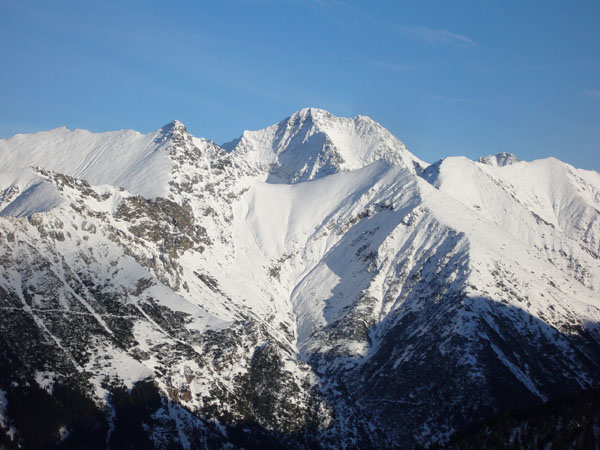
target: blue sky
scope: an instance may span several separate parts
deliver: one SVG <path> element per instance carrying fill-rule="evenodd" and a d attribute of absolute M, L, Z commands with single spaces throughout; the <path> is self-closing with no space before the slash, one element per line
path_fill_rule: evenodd
<path fill-rule="evenodd" d="M 585 169 L 600 169 L 600 1 L 430 1 L 268 0 L 81 2 L 29 2 L 0 0 L 0 85 L 0 137 L 63 126 L 101 131 L 126 128 L 149 132 L 176 118 L 184 122 L 192 133 L 221 143 L 239 136 L 244 129 L 259 129 L 281 120 L 304 106 L 316 106 L 341 116 L 368 115 L 393 132 L 420 158 L 431 162 L 448 155 L 480 156 L 507 150 L 526 160 L 554 156 Z"/>

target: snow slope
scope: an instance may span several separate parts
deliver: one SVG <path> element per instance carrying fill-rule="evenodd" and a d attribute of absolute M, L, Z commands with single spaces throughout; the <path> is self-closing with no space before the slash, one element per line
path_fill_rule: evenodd
<path fill-rule="evenodd" d="M 338 172 L 357 169 L 381 159 L 406 167 L 414 173 L 427 165 L 411 154 L 401 142 L 379 124 L 365 116 L 358 116 L 352 119 L 337 117 L 326 111 L 314 108 L 305 108 L 279 123 L 258 131 L 245 131 L 239 139 L 223 145 L 223 147 L 241 156 L 244 164 L 255 170 L 263 171 L 270 176 L 269 182 L 292 183 L 314 179 Z"/>
<path fill-rule="evenodd" d="M 91 385 L 82 384 L 100 404 L 110 407 L 106 378 L 129 385 L 151 375 L 167 403 L 159 415 L 177 431 L 169 438 L 187 447 L 210 445 L 207 436 L 240 445 L 235 439 L 272 439 L 286 445 L 407 447 L 445 440 L 471 424 L 507 410 L 598 386 L 600 359 L 600 173 L 576 169 L 555 159 L 523 162 L 506 153 L 474 162 L 460 156 L 429 165 L 419 160 L 385 129 L 366 117 L 340 118 L 310 107 L 264 130 L 244 133 L 240 139 L 223 147 L 190 135 L 178 121 L 146 135 L 128 131 L 95 134 L 80 130 L 59 129 L 0 141 L 0 259 L 0 307 L 6 313 L 0 324 L 9 353 L 0 354 L 7 361 L 15 355 L 24 369 L 12 371 L 0 387 L 10 398 L 11 383 L 43 382 L 44 386 L 91 371 Z"/>
<path fill-rule="evenodd" d="M 543 258 L 559 265 L 573 277 L 596 292 L 600 292 L 600 271 L 598 267 L 598 256 L 600 252 L 600 221 L 598 215 L 600 208 L 600 177 L 597 172 L 580 170 L 553 158 L 529 162 L 518 162 L 505 166 L 490 165 L 472 162 L 465 158 L 447 158 L 428 169 L 423 175 L 433 185 L 490 221 Z"/>
<path fill-rule="evenodd" d="M 165 146 L 167 141 L 163 139 L 173 127 L 182 126 L 177 121 L 145 136 L 133 130 L 126 130 L 102 133 L 92 133 L 86 130 L 71 130 L 65 127 L 28 135 L 17 135 L 8 139 L 0 140 L 0 166 L 4 172 L 13 172 L 25 168 L 38 166 L 82 179 L 96 185 L 108 184 L 126 188 L 132 192 L 148 197 L 165 196 L 168 191 L 167 183 L 171 170 L 171 162 L 165 153 Z"/>

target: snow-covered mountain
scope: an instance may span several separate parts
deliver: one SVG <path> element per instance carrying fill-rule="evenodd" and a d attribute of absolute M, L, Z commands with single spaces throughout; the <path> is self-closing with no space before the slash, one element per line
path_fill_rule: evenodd
<path fill-rule="evenodd" d="M 114 448 L 127 445 L 126 428 L 149 445 L 190 448 L 239 446 L 402 447 L 443 442 L 479 423 L 507 412 L 600 386 L 600 173 L 576 169 L 555 159 L 524 162 L 507 153 L 474 161 L 454 156 L 430 165 L 416 158 L 388 131 L 367 117 L 341 118 L 310 107 L 264 130 L 248 132 L 222 147 L 190 135 L 177 120 L 146 136 L 132 130 L 95 134 L 64 128 L 0 140 L 0 318 L 0 419 L 2 445 L 36 446 L 28 430 L 44 419 L 22 413 L 19 405 L 37 403 L 63 411 L 39 439 L 71 447 L 93 437 Z M 78 398 L 89 420 L 77 421 L 79 410 L 65 398 Z"/>
<path fill-rule="evenodd" d="M 401 142 L 382 126 L 366 116 L 358 116 L 352 119 L 337 117 L 326 111 L 314 108 L 304 108 L 279 123 L 258 131 L 245 131 L 239 139 L 223 144 L 223 148 L 236 154 L 239 162 L 253 171 L 266 173 L 268 183 L 294 183 L 312 180 L 342 171 L 356 170 L 379 160 L 385 160 L 410 169 L 414 174 L 428 165 L 412 155 Z"/>

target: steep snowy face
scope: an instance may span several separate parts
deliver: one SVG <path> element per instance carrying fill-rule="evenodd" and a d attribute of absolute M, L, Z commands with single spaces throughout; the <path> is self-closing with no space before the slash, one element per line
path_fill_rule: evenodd
<path fill-rule="evenodd" d="M 28 216 L 34 213 L 48 211 L 62 203 L 62 198 L 55 187 L 45 179 L 41 177 L 29 168 L 5 172 L 0 171 L 0 216 L 12 216 L 17 217 Z"/>
<path fill-rule="evenodd" d="M 294 183 L 315 179 L 339 172 L 358 169 L 378 160 L 383 159 L 406 168 L 415 174 L 428 165 L 410 153 L 402 143 L 383 127 L 366 116 L 358 116 L 352 119 L 337 117 L 326 111 L 313 108 L 302 109 L 279 123 L 257 131 L 245 131 L 239 139 L 223 145 L 226 149 L 231 151 L 242 166 L 247 166 L 250 170 L 262 172 L 266 175 L 267 181 L 275 183 Z"/>
<path fill-rule="evenodd" d="M 584 285 L 600 293 L 600 273 L 598 269 L 600 250 L 600 174 L 592 171 L 578 170 L 567 164 L 552 158 L 528 162 L 516 162 L 509 165 L 499 166 L 473 162 L 463 157 L 452 157 L 443 160 L 429 167 L 422 175 L 429 182 L 502 230 L 540 256 L 561 267 Z"/>
<path fill-rule="evenodd" d="M 599 252 L 600 176 L 551 159 L 524 163 L 504 154 L 479 163 L 457 156 L 428 166 L 413 156 L 393 136 L 368 118 L 342 119 L 320 110 L 306 109 L 263 131 L 247 132 L 227 150 L 190 134 L 176 121 L 148 135 L 128 131 L 98 134 L 62 129 L 0 141 L 0 368 L 12 368 L 0 378 L 0 401 L 15 399 L 15 386 L 55 386 L 67 380 L 107 409 L 107 430 L 115 424 L 113 385 L 152 377 L 163 400 L 152 414 L 155 444 L 167 447 L 167 440 L 187 448 L 269 441 L 292 447 L 407 447 L 442 442 L 469 425 L 516 407 L 527 408 L 543 400 L 599 386 L 600 354 Z"/>
<path fill-rule="evenodd" d="M 181 123 L 175 121 L 156 131 L 144 135 L 134 130 L 126 130 L 101 133 L 93 133 L 86 130 L 71 130 L 65 127 L 27 135 L 17 135 L 8 139 L 0 140 L 0 170 L 13 173 L 20 170 L 36 166 L 85 180 L 95 185 L 107 184 L 125 188 L 132 192 L 148 198 L 165 195 L 169 192 L 168 182 L 170 178 L 172 164 L 166 152 L 169 145 L 169 136 L 186 130 Z"/>

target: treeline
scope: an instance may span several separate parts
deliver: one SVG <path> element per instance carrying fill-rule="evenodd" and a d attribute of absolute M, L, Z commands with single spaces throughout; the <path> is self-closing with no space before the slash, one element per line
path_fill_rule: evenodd
<path fill-rule="evenodd" d="M 6 393 L 7 404 L 5 414 L 9 427 L 17 431 L 11 440 L 8 429 L 4 428 L 0 434 L 0 448 L 9 450 L 16 449 L 76 449 L 99 450 L 109 447 L 116 449 L 149 449 L 154 447 L 147 430 L 152 430 L 154 423 L 153 415 L 163 406 L 159 390 L 152 381 L 139 381 L 130 390 L 122 385 L 111 386 L 109 398 L 114 417 L 106 408 L 102 408 L 82 389 L 76 385 L 65 382 L 57 381 L 49 392 L 34 383 L 11 386 Z M 174 444 L 172 448 L 181 448 Z"/>
<path fill-rule="evenodd" d="M 600 389 L 589 389 L 583 391 L 575 397 L 561 398 L 545 403 L 541 403 L 526 411 L 515 411 L 503 414 L 494 420 L 470 429 L 453 439 L 446 447 L 450 449 L 537 449 L 556 450 L 560 449 L 587 450 L 600 449 Z"/>
<path fill-rule="evenodd" d="M 8 449 L 60 449 L 83 448 L 92 450 L 105 448 L 108 426 L 105 413 L 91 398 L 75 385 L 59 383 L 55 383 L 51 394 L 34 383 L 26 385 L 11 386 L 6 393 L 7 402 L 5 416 L 8 420 L 8 426 L 16 431 L 15 439 L 10 438 L 6 429 L 2 430 L 0 441 L 0 447 Z"/>

